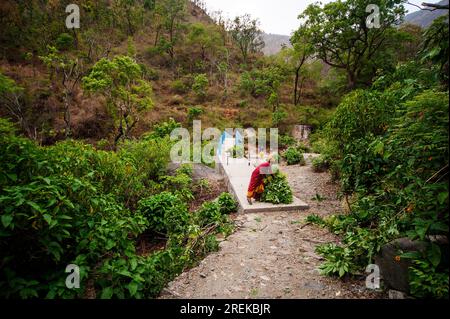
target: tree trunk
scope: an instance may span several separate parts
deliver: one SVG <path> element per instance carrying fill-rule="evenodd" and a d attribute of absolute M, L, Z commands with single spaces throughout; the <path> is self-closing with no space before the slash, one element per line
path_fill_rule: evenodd
<path fill-rule="evenodd" d="M 356 84 L 356 76 L 354 71 L 348 70 L 347 71 L 347 75 L 348 83 L 347 85 L 350 90 L 355 88 Z"/>
<path fill-rule="evenodd" d="M 296 69 L 295 76 L 294 93 L 294 104 L 296 107 L 299 100 L 298 94 L 299 95 L 298 91 L 298 87 L 300 72 L 301 66 L 297 68 Z"/>

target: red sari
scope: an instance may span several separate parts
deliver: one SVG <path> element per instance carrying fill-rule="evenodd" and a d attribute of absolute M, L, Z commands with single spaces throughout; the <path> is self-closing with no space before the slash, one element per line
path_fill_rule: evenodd
<path fill-rule="evenodd" d="M 252 173 L 248 189 L 247 197 L 250 198 L 255 198 L 261 195 L 264 191 L 264 177 L 265 179 L 267 173 L 261 173 L 261 171 L 268 171 L 267 167 L 271 167 L 269 162 L 265 162 L 265 163 L 260 164 Z"/>

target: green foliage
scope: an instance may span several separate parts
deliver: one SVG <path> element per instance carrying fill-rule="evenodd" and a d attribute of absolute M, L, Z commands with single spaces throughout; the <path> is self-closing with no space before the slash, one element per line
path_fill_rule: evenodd
<path fill-rule="evenodd" d="M 442 81 L 447 84 L 448 89 L 449 71 L 449 63 L 448 59 L 449 55 L 449 26 L 448 15 L 444 15 L 434 20 L 430 27 L 428 27 L 424 34 L 424 41 L 423 41 L 420 53 L 422 62 L 430 62 L 439 67 L 440 74 L 439 75 Z"/>
<path fill-rule="evenodd" d="M 298 164 L 305 165 L 305 161 L 304 157 L 302 153 L 298 148 L 290 146 L 287 150 L 283 152 L 283 157 L 287 162 L 288 165 L 293 165 Z"/>
<path fill-rule="evenodd" d="M 2 262 L 0 285 L 0 295 L 5 298 L 83 298 L 91 282 L 97 298 L 147 298 L 156 296 L 169 280 L 210 251 L 218 248 L 214 235 L 219 231 L 229 234 L 233 228 L 228 219 L 220 214 L 220 207 L 217 203 L 213 208 L 206 205 L 198 224 L 192 216 L 179 196 L 166 192 L 150 196 L 159 181 L 167 163 L 163 140 L 128 141 L 120 145 L 119 152 L 99 151 L 80 142 L 67 141 L 48 147 L 40 147 L 29 140 L 15 135 L 14 129 L 9 122 L 0 118 L 0 254 Z M 167 247 L 163 250 L 140 257 L 136 251 L 136 239 L 143 234 L 147 237 L 158 231 L 168 237 Z M 67 275 L 64 271 L 68 263 L 80 266 L 81 289 L 72 290 L 65 287 L 65 280 Z M 190 177 L 192 169 L 182 166 L 176 174 Z M 208 225 L 214 225 L 214 228 L 202 229 Z"/>
<path fill-rule="evenodd" d="M 448 236 L 448 93 L 427 89 L 436 83 L 435 70 L 414 69 L 412 62 L 399 67 L 396 72 L 378 79 L 371 90 L 351 92 L 339 105 L 334 116 L 325 129 L 328 141 L 338 146 L 323 154 L 323 159 L 313 164 L 315 166 L 322 162 L 338 169 L 343 193 L 353 197 L 350 214 L 329 217 L 326 221 L 327 227 L 336 234 L 342 235 L 343 246 L 321 251 L 326 260 L 322 269 L 324 273 L 335 274 L 351 273 L 356 269 L 362 269 L 371 262 L 383 245 L 397 238 L 402 237 L 428 242 L 428 249 L 424 256 L 414 256 L 411 271 L 411 293 L 419 297 L 443 297 L 446 292 L 443 278 L 448 277 L 448 266 L 444 266 L 439 248 L 430 243 L 430 236 L 440 235 Z"/>
<path fill-rule="evenodd" d="M 287 118 L 288 115 L 286 111 L 282 110 L 276 110 L 272 115 L 272 123 L 274 126 L 278 126 L 283 120 Z"/>
<path fill-rule="evenodd" d="M 161 233 L 169 234 L 176 233 L 182 233 L 189 221 L 189 214 L 186 206 L 177 196 L 167 192 L 162 192 L 162 193 L 140 200 L 138 211 L 143 216 L 149 221 L 149 229 Z"/>
<path fill-rule="evenodd" d="M 230 157 L 235 158 L 243 158 L 244 156 L 244 146 L 242 145 L 234 145 L 234 146 L 226 151 L 227 155 L 228 153 Z"/>
<path fill-rule="evenodd" d="M 280 148 L 286 148 L 292 146 L 294 146 L 296 143 L 297 142 L 295 138 L 289 135 L 279 135 L 278 142 Z"/>
<path fill-rule="evenodd" d="M 185 94 L 189 92 L 189 88 L 183 80 L 174 80 L 171 85 L 172 90 L 176 93 L 179 94 Z"/>
<path fill-rule="evenodd" d="M 449 294 L 449 276 L 448 269 L 442 272 L 436 271 L 436 266 L 427 260 L 414 260 L 414 264 L 410 269 L 410 287 L 412 295 L 422 298 L 426 298 L 430 296 L 441 299 L 447 298 Z"/>
<path fill-rule="evenodd" d="M 74 41 L 73 37 L 69 34 L 65 33 L 61 33 L 57 38 L 55 42 L 58 49 L 59 50 L 63 51 L 66 50 L 71 49 L 74 43 Z"/>
<path fill-rule="evenodd" d="M 264 45 L 264 41 L 262 39 L 262 32 L 259 27 L 259 21 L 256 19 L 252 19 L 249 14 L 245 14 L 245 15 L 237 17 L 233 20 L 230 26 L 230 33 L 232 38 L 238 46 L 242 55 L 243 61 L 245 64 L 250 53 L 255 53 L 260 51 Z"/>
<path fill-rule="evenodd" d="M 160 185 L 157 186 L 163 190 L 171 191 L 181 199 L 186 202 L 189 202 L 194 199 L 193 189 L 192 172 L 192 167 L 189 165 L 181 165 L 176 171 L 174 175 L 170 176 L 162 176 L 159 180 Z"/>
<path fill-rule="evenodd" d="M 337 275 L 342 278 L 344 275 L 353 271 L 353 265 L 352 252 L 349 248 L 345 247 L 340 247 L 333 243 L 329 243 L 317 247 L 316 250 L 317 253 L 327 258 L 326 262 L 320 265 L 319 269 L 321 274 L 326 275 Z"/>
<path fill-rule="evenodd" d="M 147 180 L 155 179 L 165 173 L 167 164 L 170 158 L 170 153 L 171 143 L 167 135 L 165 138 L 147 139 L 138 143 L 131 141 L 125 141 L 119 145 L 118 153 L 121 158 L 126 160 L 138 169 L 138 173 L 143 176 Z"/>
<path fill-rule="evenodd" d="M 306 39 L 312 43 L 314 53 L 326 63 L 336 68 L 343 69 L 347 73 L 348 87 L 353 88 L 360 82 L 367 80 L 369 83 L 377 70 L 384 68 L 388 70 L 392 67 L 392 51 L 398 43 L 397 38 L 398 31 L 394 27 L 406 13 L 401 0 L 389 1 L 375 1 L 374 3 L 383 17 L 380 21 L 380 27 L 367 28 L 366 21 L 368 15 L 366 11 L 367 3 L 362 0 L 349 0 L 339 2 L 333 2 L 325 4 L 317 3 L 311 4 L 299 17 L 303 22 L 299 29 L 294 33 L 295 38 Z"/>
<path fill-rule="evenodd" d="M 312 166 L 314 171 L 317 172 L 323 172 L 329 169 L 330 165 L 330 162 L 329 157 L 328 159 L 326 155 L 320 155 L 320 156 L 313 159 L 312 162 Z"/>
<path fill-rule="evenodd" d="M 233 212 L 236 212 L 238 208 L 238 205 L 236 201 L 232 195 L 228 193 L 225 192 L 220 194 L 217 200 L 219 207 L 220 213 L 223 214 L 229 214 Z"/>
<path fill-rule="evenodd" d="M 281 84 L 285 79 L 286 77 L 284 70 L 277 66 L 271 66 L 261 69 L 255 69 L 242 73 L 239 85 L 241 91 L 245 93 L 250 94 L 254 97 L 264 96 L 269 98 L 274 92 L 276 95 Z"/>
<path fill-rule="evenodd" d="M 177 122 L 172 118 L 169 118 L 169 120 L 154 125 L 153 127 L 153 131 L 150 133 L 145 135 L 143 139 L 150 139 L 161 138 L 170 136 L 171 132 L 175 129 L 181 127 L 181 124 Z"/>
<path fill-rule="evenodd" d="M 323 128 L 329 121 L 333 117 L 334 110 L 327 109 L 322 107 L 306 106 L 299 106 L 299 116 L 298 120 L 300 124 L 301 123 L 311 125 L 314 130 Z"/>
<path fill-rule="evenodd" d="M 203 115 L 204 111 L 202 107 L 198 106 L 196 107 L 189 107 L 188 110 L 188 117 L 189 121 L 193 121 L 191 120 L 198 118 L 202 113 Z"/>
<path fill-rule="evenodd" d="M 285 175 L 278 171 L 274 174 L 268 176 L 264 181 L 264 191 L 261 196 L 261 201 L 276 204 L 289 204 L 293 202 L 293 196 L 292 191 L 288 183 Z"/>
<path fill-rule="evenodd" d="M 324 220 L 319 216 L 315 214 L 312 214 L 307 216 L 306 221 L 308 223 L 317 224 L 315 225 L 324 226 L 326 224 Z"/>
<path fill-rule="evenodd" d="M 206 74 L 199 74 L 194 77 L 194 81 L 192 85 L 192 89 L 195 93 L 196 95 L 199 99 L 203 99 L 206 97 L 209 84 L 209 82 L 208 78 Z"/>
<path fill-rule="evenodd" d="M 97 92 L 103 95 L 107 100 L 110 112 L 117 121 L 116 126 L 118 132 L 116 138 L 116 142 L 123 137 L 128 137 L 130 132 L 139 120 L 139 114 L 153 106 L 151 85 L 143 79 L 143 73 L 141 68 L 130 56 L 116 56 L 111 60 L 103 58 L 94 65 L 90 73 L 82 79 L 84 91 L 93 92 Z"/>

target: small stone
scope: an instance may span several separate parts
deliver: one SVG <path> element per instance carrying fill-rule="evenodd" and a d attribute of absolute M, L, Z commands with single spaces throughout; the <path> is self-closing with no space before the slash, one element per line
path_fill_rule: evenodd
<path fill-rule="evenodd" d="M 200 277 L 204 278 L 208 277 L 204 274 L 202 273 L 201 272 Z"/>
<path fill-rule="evenodd" d="M 270 278 L 266 276 L 260 276 L 260 278 L 266 281 L 270 281 Z"/>
<path fill-rule="evenodd" d="M 406 299 L 406 294 L 403 292 L 395 290 L 389 290 L 388 295 L 389 293 L 389 299 Z"/>

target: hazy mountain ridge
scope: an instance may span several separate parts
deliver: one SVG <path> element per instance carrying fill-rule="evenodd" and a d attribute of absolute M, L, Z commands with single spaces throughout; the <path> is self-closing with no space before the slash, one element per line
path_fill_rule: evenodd
<path fill-rule="evenodd" d="M 262 51 L 266 55 L 272 55 L 278 53 L 281 49 L 283 45 L 291 46 L 290 45 L 290 41 L 289 43 L 290 36 L 286 35 L 272 34 L 263 33 L 263 39 L 265 43 L 265 46 Z"/>
<path fill-rule="evenodd" d="M 439 17 L 448 13 L 448 10 L 436 10 L 432 11 L 424 10 L 418 10 L 420 11 L 413 12 L 405 16 L 405 22 L 418 25 L 424 28 L 428 27 L 435 19 Z M 444 0 L 437 3 L 441 5 L 445 5 L 449 4 L 449 0 Z"/>

